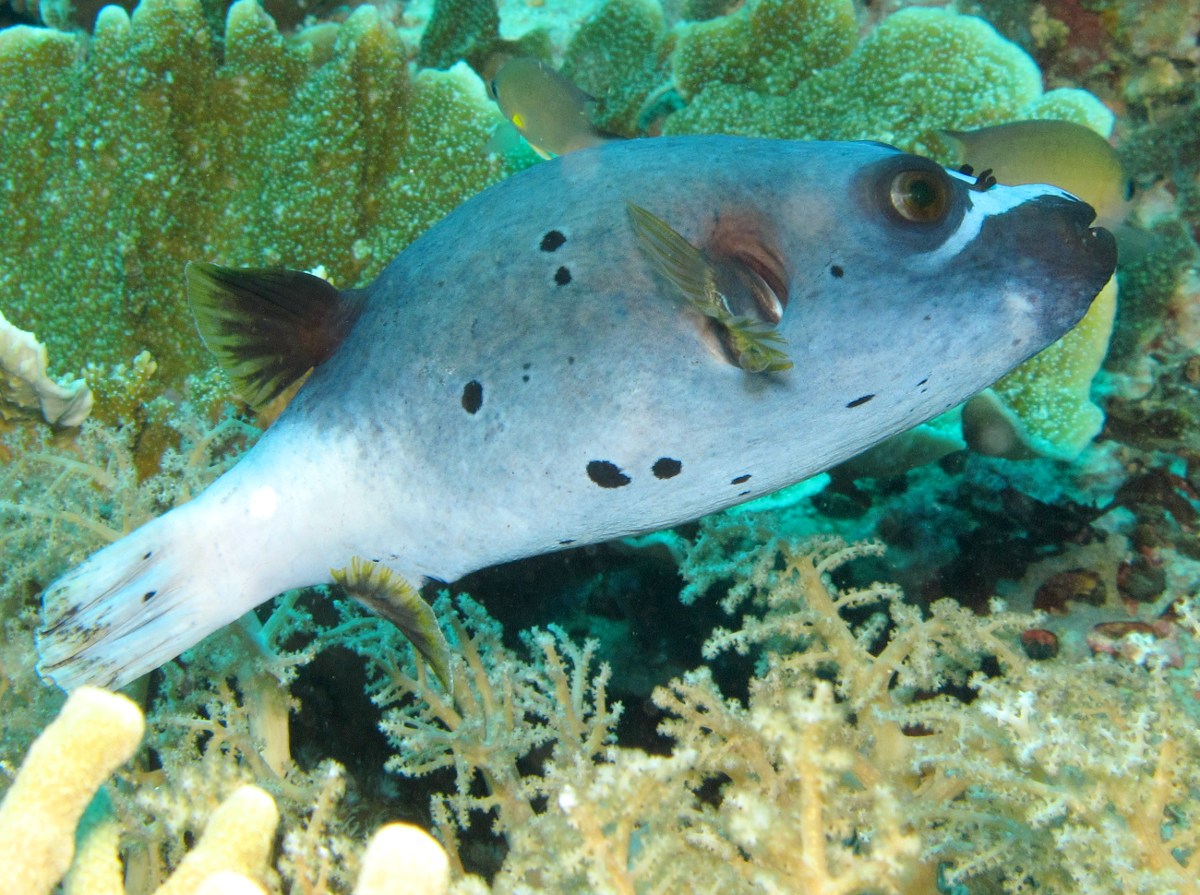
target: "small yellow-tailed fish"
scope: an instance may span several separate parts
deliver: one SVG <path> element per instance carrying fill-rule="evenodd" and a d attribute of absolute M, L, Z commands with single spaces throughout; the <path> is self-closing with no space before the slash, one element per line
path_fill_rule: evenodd
<path fill-rule="evenodd" d="M 591 113 L 597 101 L 547 64 L 539 60 L 525 57 L 513 57 L 504 62 L 489 83 L 489 91 L 503 113 L 538 154 L 547 159 L 620 138 L 597 129 L 591 122 Z"/>
<path fill-rule="evenodd" d="M 1045 120 L 1026 120 L 968 131 L 949 131 L 945 133 L 961 146 L 960 162 L 970 165 L 975 172 L 989 170 L 999 183 L 1007 185 L 1050 183 L 1088 202 L 1096 210 L 1098 222 L 1105 227 L 1120 223 L 1128 211 L 1131 191 L 1129 180 L 1115 151 L 1108 141 L 1089 128 L 1072 122 Z"/>

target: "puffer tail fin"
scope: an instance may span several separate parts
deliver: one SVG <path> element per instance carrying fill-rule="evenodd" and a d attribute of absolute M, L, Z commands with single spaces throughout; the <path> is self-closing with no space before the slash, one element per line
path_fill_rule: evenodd
<path fill-rule="evenodd" d="M 43 594 L 43 625 L 38 634 L 39 673 L 69 692 L 85 684 L 117 689 L 161 665 L 253 607 L 260 600 L 252 596 L 217 591 L 203 561 L 189 546 L 188 504 L 153 521 L 97 553 L 50 585 Z"/>

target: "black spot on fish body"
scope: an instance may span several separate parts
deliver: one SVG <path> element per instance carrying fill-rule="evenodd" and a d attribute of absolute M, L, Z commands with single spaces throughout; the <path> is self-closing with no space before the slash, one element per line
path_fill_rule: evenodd
<path fill-rule="evenodd" d="M 586 468 L 589 478 L 597 485 L 604 488 L 617 488 L 630 484 L 631 478 L 623 473 L 618 466 L 609 461 L 593 460 L 588 463 Z"/>
<path fill-rule="evenodd" d="M 483 388 L 481 383 L 476 380 L 472 380 L 463 387 L 461 402 L 463 409 L 470 414 L 476 414 L 481 407 L 483 399 Z"/>
<path fill-rule="evenodd" d="M 564 546 L 570 545 L 574 543 L 574 539 L 566 539 L 558 541 L 559 545 Z"/>
<path fill-rule="evenodd" d="M 145 593 L 142 598 L 142 602 L 145 603 L 149 602 L 151 599 L 155 597 L 157 592 L 154 589 Z"/>
<path fill-rule="evenodd" d="M 655 476 L 660 479 L 669 479 L 679 474 L 682 468 L 682 462 L 673 458 L 661 457 L 652 465 L 652 471 Z"/>
<path fill-rule="evenodd" d="M 143 561 L 148 560 L 152 557 L 152 551 L 148 551 L 142 557 Z"/>
<path fill-rule="evenodd" d="M 540 249 L 545 252 L 554 252 L 566 242 L 566 238 L 559 230 L 551 230 L 544 235 L 540 243 Z"/>
<path fill-rule="evenodd" d="M 861 406 L 872 400 L 875 395 L 873 394 L 867 394 L 851 401 L 845 406 L 848 408 L 853 408 Z"/>
<path fill-rule="evenodd" d="M 528 383 L 530 380 L 530 376 L 527 374 L 523 374 L 522 379 L 522 381 Z"/>
<path fill-rule="evenodd" d="M 743 474 L 732 479 L 730 483 L 735 485 L 742 484 L 746 482 L 751 478 L 751 474 Z"/>
<path fill-rule="evenodd" d="M 919 387 L 924 386 L 929 382 L 928 377 L 927 377 L 918 382 L 917 385 Z"/>
<path fill-rule="evenodd" d="M 571 282 L 571 273 L 566 266 L 561 267 L 555 272 L 554 279 L 557 285 L 564 286 Z"/>
<path fill-rule="evenodd" d="M 845 272 L 843 268 L 839 265 L 833 265 L 830 269 L 831 275 L 835 278 L 842 278 Z"/>
<path fill-rule="evenodd" d="M 737 496 L 740 497 L 746 496 L 750 494 L 752 490 L 744 490 L 740 492 L 739 492 Z"/>

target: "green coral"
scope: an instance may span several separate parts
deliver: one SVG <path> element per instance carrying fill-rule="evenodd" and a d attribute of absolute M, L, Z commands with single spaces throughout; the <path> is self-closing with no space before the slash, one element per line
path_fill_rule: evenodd
<path fill-rule="evenodd" d="M 683 91 L 695 94 L 688 107 L 669 119 L 669 133 L 730 133 L 794 139 L 876 139 L 913 151 L 934 154 L 942 148 L 935 132 L 941 129 L 974 127 L 1026 117 L 1048 117 L 1047 112 L 1090 123 L 1106 114 L 1101 103 L 1083 90 L 1056 91 L 1043 95 L 1041 72 L 1023 49 L 1005 40 L 984 20 L 939 9 L 909 8 L 889 17 L 850 51 L 846 44 L 854 38 L 853 20 L 844 21 L 852 5 L 836 0 L 814 3 L 807 20 L 789 27 L 811 29 L 811 35 L 792 56 L 779 59 L 792 68 L 767 74 L 753 70 L 764 38 L 749 27 L 733 28 L 737 15 L 751 21 L 771 0 L 754 0 L 736 14 L 713 22 L 689 26 L 689 31 L 712 30 L 724 37 L 721 55 L 735 61 L 718 61 L 698 40 L 696 46 L 682 39 L 674 60 L 675 76 Z"/>
<path fill-rule="evenodd" d="M 607 0 L 583 22 L 568 44 L 561 71 L 569 79 L 598 99 L 600 107 L 593 117 L 594 124 L 607 131 L 633 137 L 638 131 L 645 98 L 663 83 L 667 76 L 667 60 L 671 42 L 666 34 L 662 10 L 656 0 Z"/>
<path fill-rule="evenodd" d="M 195 0 L 146 0 L 130 18 L 115 6 L 104 11 L 85 52 L 79 37 L 19 26 L 0 32 L 0 153 L 7 170 L 0 182 L 0 216 L 7 222 L 0 240 L 0 287 L 10 319 L 44 339 L 56 364 L 77 372 L 92 363 L 93 383 L 105 387 L 108 372 L 148 349 L 157 363 L 160 388 L 177 387 L 187 373 L 210 366 L 185 304 L 181 272 L 186 260 L 205 259 L 240 265 L 322 266 L 339 286 L 358 284 L 374 276 L 395 253 L 440 217 L 506 173 L 483 149 L 499 117 L 475 76 L 461 69 L 409 75 L 407 49 L 392 27 L 371 7 L 361 7 L 339 28 L 331 53 L 321 62 L 310 44 L 286 42 L 256 3 L 243 0 L 230 9 L 221 53 Z"/>
<path fill-rule="evenodd" d="M 418 62 L 422 67 L 449 68 L 461 59 L 480 61 L 499 40 L 499 15 L 495 0 L 437 0 L 420 42 Z"/>
<path fill-rule="evenodd" d="M 681 25 L 673 61 L 674 82 L 684 97 L 692 98 L 711 85 L 726 83 L 759 93 L 785 95 L 816 71 L 836 65 L 850 54 L 858 39 L 853 3 L 843 0 L 753 0 L 734 13 L 708 21 Z"/>

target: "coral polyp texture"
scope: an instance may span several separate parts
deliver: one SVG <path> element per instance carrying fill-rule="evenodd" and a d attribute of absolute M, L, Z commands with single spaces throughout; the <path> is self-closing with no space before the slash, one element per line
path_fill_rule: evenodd
<path fill-rule="evenodd" d="M 104 9 L 90 38 L 24 26 L 0 30 L 0 154 L 6 169 L 1 181 L 0 285 L 6 317 L 43 339 L 58 370 L 89 373 L 103 409 L 116 370 L 147 350 L 158 366 L 158 390 L 180 386 L 186 374 L 212 366 L 191 322 L 181 272 L 187 260 L 308 269 L 321 265 L 341 287 L 365 281 L 434 221 L 502 175 L 501 163 L 482 151 L 498 118 L 477 77 L 463 70 L 409 74 L 408 50 L 391 25 L 368 5 L 337 27 L 331 45 L 283 37 L 255 2 L 244 0 L 230 7 L 222 42 L 209 30 L 197 0 L 147 0 L 130 16 L 116 6 Z"/>

